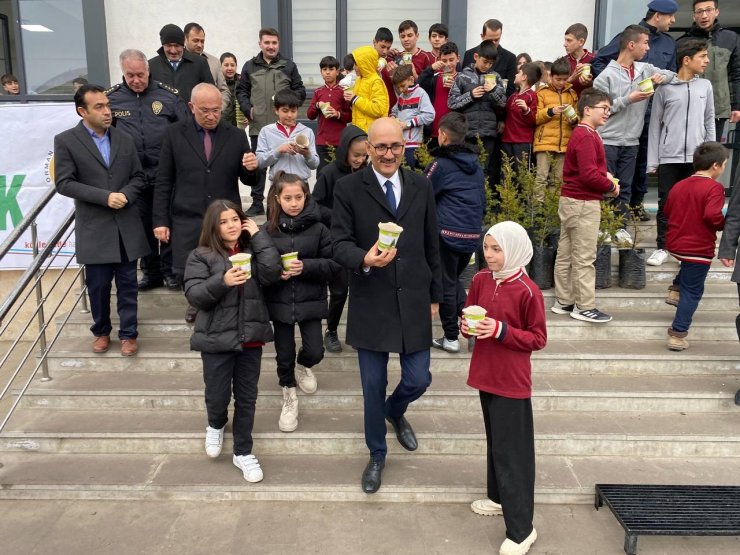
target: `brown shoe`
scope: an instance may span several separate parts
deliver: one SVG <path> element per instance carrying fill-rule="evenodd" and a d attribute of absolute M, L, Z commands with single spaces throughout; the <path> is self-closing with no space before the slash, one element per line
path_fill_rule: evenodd
<path fill-rule="evenodd" d="M 189 324 L 191 324 L 195 321 L 198 310 L 195 308 L 189 305 L 186 311 L 185 316 L 185 322 Z"/>
<path fill-rule="evenodd" d="M 96 354 L 101 354 L 106 352 L 109 350 L 110 340 L 110 336 L 96 336 L 92 346 L 92 352 Z"/>
<path fill-rule="evenodd" d="M 138 353 L 138 348 L 137 339 L 120 339 L 121 347 L 121 356 L 132 356 Z"/>

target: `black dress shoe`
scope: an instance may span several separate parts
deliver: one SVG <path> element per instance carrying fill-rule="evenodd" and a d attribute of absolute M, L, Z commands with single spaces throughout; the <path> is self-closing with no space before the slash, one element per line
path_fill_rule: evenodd
<path fill-rule="evenodd" d="M 164 276 L 163 280 L 166 287 L 171 290 L 181 290 L 181 284 L 179 280 L 174 276 Z"/>
<path fill-rule="evenodd" d="M 404 416 L 396 417 L 387 416 L 386 419 L 392 426 L 396 434 L 396 436 L 399 442 L 406 450 L 413 451 L 417 449 L 418 445 L 414 432 L 411 426 Z"/>
<path fill-rule="evenodd" d="M 379 488 L 381 484 L 381 476 L 385 461 L 384 457 L 375 459 L 371 458 L 366 467 L 362 475 L 362 488 L 365 493 L 370 494 L 375 493 Z"/>
<path fill-rule="evenodd" d="M 160 278 L 151 278 L 145 275 L 137 284 L 139 291 L 144 291 L 153 289 L 159 287 L 163 286 L 163 280 Z"/>
<path fill-rule="evenodd" d="M 195 321 L 198 310 L 195 308 L 189 305 L 187 309 L 186 308 L 185 319 L 186 323 L 191 324 Z"/>
<path fill-rule="evenodd" d="M 245 215 L 251 217 L 251 216 L 264 215 L 265 213 L 264 206 L 260 203 L 253 203 L 246 212 Z"/>

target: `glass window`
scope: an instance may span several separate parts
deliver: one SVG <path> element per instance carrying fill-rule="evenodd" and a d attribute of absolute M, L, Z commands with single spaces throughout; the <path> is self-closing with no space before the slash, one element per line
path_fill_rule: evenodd
<path fill-rule="evenodd" d="M 80 77 L 86 78 L 88 73 L 83 20 L 82 0 L 20 0 L 19 4 L 26 82 L 29 94 L 70 94 L 74 92 L 73 79 Z"/>
<path fill-rule="evenodd" d="M 327 55 L 336 55 L 336 0 L 294 0 L 292 4 L 293 60 L 297 65 L 305 86 L 309 90 L 317 88 L 323 85 L 319 65 L 321 58 Z"/>
<path fill-rule="evenodd" d="M 348 52 L 362 45 L 371 44 L 376 32 L 379 27 L 387 27 L 394 35 L 394 48 L 401 48 L 398 38 L 398 24 L 407 19 L 411 19 L 417 24 L 419 31 L 419 40 L 417 46 L 430 52 L 431 46 L 428 41 L 428 30 L 431 25 L 441 21 L 441 0 L 407 0 L 403 2 L 397 2 L 385 0 L 347 0 L 347 24 Z"/>

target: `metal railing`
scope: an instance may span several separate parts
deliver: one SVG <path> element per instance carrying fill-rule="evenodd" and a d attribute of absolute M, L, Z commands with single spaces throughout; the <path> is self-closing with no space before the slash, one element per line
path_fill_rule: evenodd
<path fill-rule="evenodd" d="M 6 256 L 27 230 L 31 232 L 33 260 L 0 304 L 0 340 L 6 339 L 12 324 L 20 327 L 0 361 L 0 368 L 5 369 L 7 361 L 16 353 L 21 359 L 12 370 L 0 394 L 1 403 L 22 373 L 29 359 L 36 350 L 38 360 L 20 388 L 13 392 L 15 399 L 0 424 L 1 433 L 28 389 L 41 369 L 41 381 L 51 381 L 48 365 L 48 354 L 60 336 L 61 331 L 79 303 L 82 302 L 82 312 L 89 312 L 84 279 L 84 265 L 74 270 L 74 277 L 65 288 L 63 279 L 75 256 L 69 256 L 64 264 L 51 268 L 62 251 L 57 246 L 67 244 L 75 228 L 74 210 L 69 211 L 49 238 L 43 248 L 39 249 L 37 218 L 56 194 L 56 189 L 51 187 L 9 235 L 0 247 L 0 261 Z M 49 327 L 71 295 L 75 295 L 69 311 L 51 337 Z M 48 271 L 52 269 L 59 272 L 45 291 L 42 281 Z M 28 302 L 34 302 L 35 308 L 27 319 L 21 321 L 21 312 Z M 52 293 L 58 293 L 55 307 L 50 299 Z M 35 320 L 37 329 L 35 336 L 30 330 Z"/>

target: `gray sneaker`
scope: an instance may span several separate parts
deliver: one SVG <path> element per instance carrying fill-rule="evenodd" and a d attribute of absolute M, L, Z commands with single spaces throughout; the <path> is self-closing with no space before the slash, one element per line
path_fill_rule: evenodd
<path fill-rule="evenodd" d="M 604 313 L 595 308 L 582 310 L 575 307 L 570 314 L 571 317 L 578 320 L 594 323 L 606 323 L 612 320 L 611 316 Z"/>
<path fill-rule="evenodd" d="M 438 339 L 434 339 L 432 343 L 432 347 L 439 349 L 452 353 L 459 353 L 460 349 L 459 342 L 458 340 L 449 340 L 445 337 L 443 337 Z"/>

